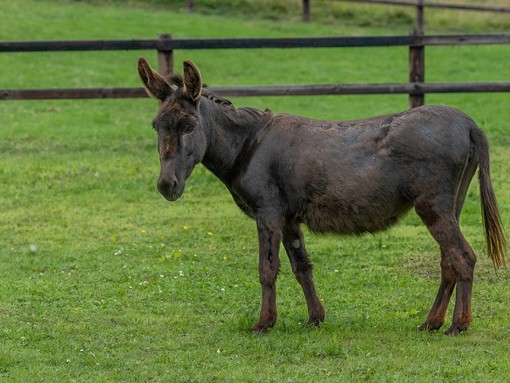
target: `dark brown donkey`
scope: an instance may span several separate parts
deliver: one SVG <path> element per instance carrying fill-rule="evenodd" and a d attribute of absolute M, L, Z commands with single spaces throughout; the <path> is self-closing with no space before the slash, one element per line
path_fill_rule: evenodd
<path fill-rule="evenodd" d="M 457 290 L 452 324 L 445 333 L 456 334 L 467 329 L 471 321 L 471 296 L 476 255 L 459 229 L 459 218 L 467 190 L 475 171 L 479 167 L 480 191 L 488 254 L 496 267 L 504 266 L 506 245 L 490 177 L 487 139 L 470 117 L 455 109 L 437 106 L 426 106 L 395 114 L 354 121 L 323 121 L 247 108 L 235 108 L 230 102 L 214 95 L 202 85 L 200 73 L 192 62 L 184 61 L 184 76 L 165 79 L 153 71 L 145 59 L 140 58 L 138 64 L 139 75 L 148 93 L 161 102 L 159 112 L 152 123 L 157 133 L 161 169 L 157 186 L 159 191 L 167 200 L 174 201 L 183 193 L 185 181 L 197 163 L 201 162 L 225 184 L 237 205 L 250 217 L 256 220 L 259 243 L 259 275 L 262 288 L 262 305 L 259 320 L 253 328 L 254 332 L 263 332 L 275 325 L 277 318 L 275 281 L 280 268 L 279 247 L 282 240 L 296 277 L 304 292 L 307 304 L 310 324 L 317 325 L 324 320 L 324 309 L 317 294 L 312 277 L 312 267 L 299 224 L 304 223 L 313 231 L 346 234 L 359 234 L 387 229 L 413 207 L 441 248 L 441 281 L 437 297 L 421 330 L 437 330 L 444 324 L 448 303 L 456 285 Z"/>

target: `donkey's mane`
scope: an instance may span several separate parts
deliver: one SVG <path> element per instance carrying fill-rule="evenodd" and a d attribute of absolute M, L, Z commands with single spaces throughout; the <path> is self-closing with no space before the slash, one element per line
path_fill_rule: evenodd
<path fill-rule="evenodd" d="M 225 106 L 233 106 L 233 104 L 228 100 L 214 94 L 209 90 L 207 84 L 203 84 L 202 95 L 203 96 L 217 104 Z M 173 74 L 169 76 L 168 81 L 171 85 L 175 86 L 178 88 L 184 88 L 184 83 L 182 75 L 178 74 Z"/>
<path fill-rule="evenodd" d="M 274 114 L 268 109 L 263 111 L 258 109 L 249 107 L 237 108 L 234 106 L 232 102 L 213 93 L 209 89 L 207 84 L 203 84 L 202 91 L 202 97 L 206 98 L 214 103 L 223 107 L 228 111 L 231 118 L 237 118 L 241 112 L 243 121 L 246 121 L 247 118 L 253 118 L 258 120 L 263 116 L 270 117 Z M 172 86 L 178 89 L 184 89 L 184 82 L 183 77 L 179 74 L 171 74 L 167 79 L 168 83 Z"/>
<path fill-rule="evenodd" d="M 179 74 L 171 74 L 167 79 L 167 80 L 169 84 L 177 87 L 178 88 L 182 88 L 184 85 L 183 77 Z"/>
<path fill-rule="evenodd" d="M 202 92 L 202 96 L 212 101 L 217 104 L 225 106 L 233 106 L 232 102 L 228 100 L 214 94 L 206 87 L 208 86 L 204 84 L 204 86 Z"/>

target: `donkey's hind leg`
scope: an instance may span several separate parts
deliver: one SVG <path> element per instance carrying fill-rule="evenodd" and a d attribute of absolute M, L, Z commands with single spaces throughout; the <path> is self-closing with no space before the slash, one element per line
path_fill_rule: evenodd
<path fill-rule="evenodd" d="M 428 330 L 431 331 L 437 330 L 444 324 L 448 305 L 456 283 L 456 279 L 454 271 L 447 257 L 443 251 L 441 251 L 441 283 L 437 295 L 426 320 L 419 328 L 420 331 Z"/>
<path fill-rule="evenodd" d="M 309 317 L 309 324 L 318 326 L 325 318 L 324 308 L 317 294 L 312 275 L 312 264 L 306 250 L 302 232 L 297 223 L 287 223 L 284 228 L 283 233 L 283 243 L 290 260 L 292 268 L 296 278 L 303 290 L 307 304 Z"/>
<path fill-rule="evenodd" d="M 444 324 L 448 305 L 456 284 L 456 279 L 455 272 L 449 259 L 443 250 L 441 250 L 441 281 L 437 296 L 426 320 L 419 328 L 420 331 L 427 330 L 431 331 L 438 330 Z M 478 163 L 472 152 L 468 159 L 457 190 L 455 201 L 455 216 L 458 224 L 460 217 L 466 195 L 471 181 L 476 171 Z"/>
<path fill-rule="evenodd" d="M 433 209 L 429 204 L 419 204 L 415 206 L 417 212 L 425 223 L 432 235 L 440 245 L 442 257 L 442 280 L 438 295 L 426 321 L 419 329 L 438 329 L 444 321 L 447 306 L 456 282 L 456 298 L 453 322 L 445 334 L 457 334 L 467 329 L 471 321 L 471 302 L 472 288 L 476 258 L 475 254 L 461 232 L 456 216 L 452 214 L 441 214 L 437 209 Z"/>

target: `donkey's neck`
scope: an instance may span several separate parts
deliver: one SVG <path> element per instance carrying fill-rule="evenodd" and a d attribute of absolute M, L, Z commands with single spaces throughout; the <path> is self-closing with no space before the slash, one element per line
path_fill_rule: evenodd
<path fill-rule="evenodd" d="M 207 148 L 202 163 L 225 184 L 229 187 L 234 178 L 239 171 L 240 163 L 254 141 L 257 134 L 267 123 L 273 115 L 269 110 L 263 111 L 251 108 L 236 108 L 227 102 L 221 103 L 202 97 L 200 107 L 200 112 L 202 124 L 207 137 Z"/>

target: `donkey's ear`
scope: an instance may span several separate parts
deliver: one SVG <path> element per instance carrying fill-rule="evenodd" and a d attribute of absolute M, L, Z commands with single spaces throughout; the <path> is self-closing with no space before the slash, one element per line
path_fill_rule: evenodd
<path fill-rule="evenodd" d="M 144 86 L 149 96 L 159 99 L 160 101 L 164 101 L 172 92 L 171 86 L 165 81 L 163 77 L 153 70 L 145 59 L 142 56 L 138 61 L 138 72 Z"/>
<path fill-rule="evenodd" d="M 188 60 L 183 62 L 184 72 L 184 76 L 185 94 L 191 101 L 196 102 L 198 101 L 201 95 L 202 91 L 202 85 L 201 76 L 199 71 L 195 64 Z"/>

